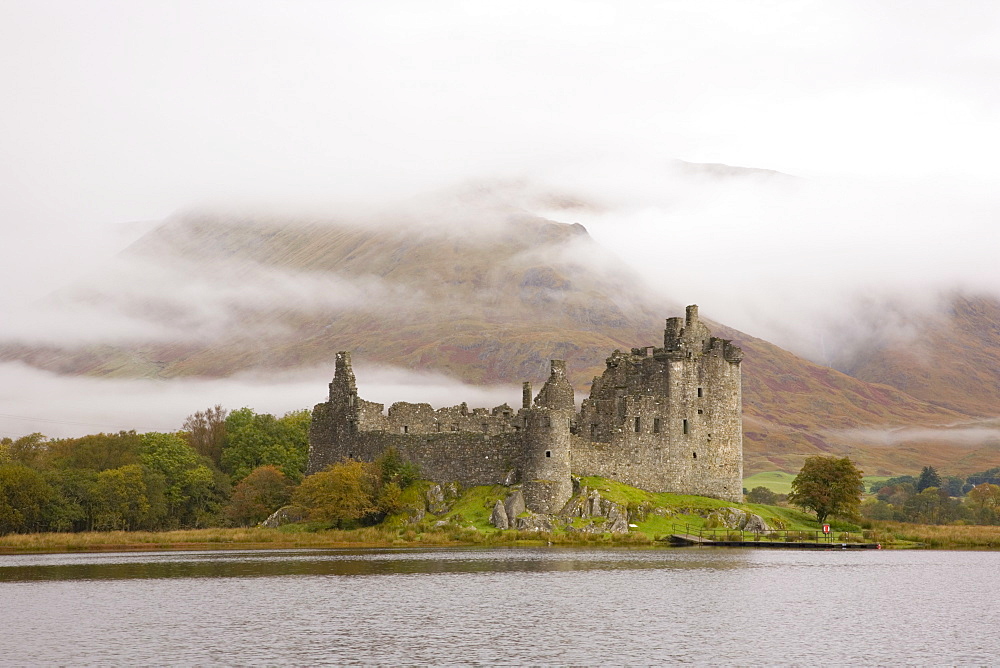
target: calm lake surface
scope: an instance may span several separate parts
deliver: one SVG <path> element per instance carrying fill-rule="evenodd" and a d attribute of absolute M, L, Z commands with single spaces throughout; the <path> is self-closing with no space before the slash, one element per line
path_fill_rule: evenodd
<path fill-rule="evenodd" d="M 0 556 L 0 665 L 124 665 L 511 664 L 994 664 L 1000 661 L 1000 553 L 928 551 L 794 551 L 705 548 L 655 549 L 471 549 L 242 551 Z"/>

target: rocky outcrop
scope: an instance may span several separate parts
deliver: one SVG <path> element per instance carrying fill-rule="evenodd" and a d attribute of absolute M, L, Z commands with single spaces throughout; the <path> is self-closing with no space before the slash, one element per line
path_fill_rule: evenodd
<path fill-rule="evenodd" d="M 706 527 L 722 527 L 730 529 L 757 532 L 770 531 L 770 527 L 760 516 L 735 507 L 725 507 L 712 512 L 706 520 Z"/>
<path fill-rule="evenodd" d="M 513 524 L 513 528 L 522 531 L 551 531 L 554 527 L 554 518 L 550 515 L 545 515 L 529 512 L 522 516 L 515 518 Z"/>
<path fill-rule="evenodd" d="M 435 484 L 426 491 L 425 496 L 428 511 L 433 514 L 438 515 L 448 512 L 461 494 L 461 486 L 456 482 L 452 482 L 444 485 Z"/>
<path fill-rule="evenodd" d="M 583 487 L 579 493 L 569 501 L 560 514 L 565 517 L 601 520 L 581 527 L 574 527 L 577 531 L 585 530 L 595 532 L 627 533 L 629 529 L 628 512 L 625 507 L 602 497 L 599 491 Z"/>

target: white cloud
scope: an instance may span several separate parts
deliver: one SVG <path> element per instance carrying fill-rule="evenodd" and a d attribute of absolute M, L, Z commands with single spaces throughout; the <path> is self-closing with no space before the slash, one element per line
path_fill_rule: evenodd
<path fill-rule="evenodd" d="M 0 376 L 6 380 L 0 387 L 0 436 L 16 437 L 37 431 L 54 438 L 131 429 L 141 432 L 179 430 L 187 415 L 219 403 L 229 410 L 248 406 L 259 412 L 281 415 L 289 411 L 311 408 L 326 399 L 333 368 L 316 368 L 264 374 L 241 374 L 225 379 L 127 380 L 60 376 L 18 364 L 0 363 Z M 355 365 L 360 395 L 368 400 L 389 405 L 397 401 L 430 402 L 435 408 L 467 402 L 470 408 L 491 408 L 506 402 L 516 408 L 520 405 L 520 387 L 479 387 L 469 386 L 441 374 L 420 373 L 398 368 Z"/>

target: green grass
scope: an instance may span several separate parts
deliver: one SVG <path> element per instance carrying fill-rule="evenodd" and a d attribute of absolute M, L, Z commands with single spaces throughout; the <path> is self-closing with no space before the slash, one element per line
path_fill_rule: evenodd
<path fill-rule="evenodd" d="M 600 491 L 605 498 L 628 507 L 631 511 L 641 506 L 663 509 L 661 513 L 649 512 L 644 519 L 638 521 L 636 530 L 652 538 L 674 533 L 682 533 L 688 530 L 705 528 L 706 516 L 715 510 L 726 507 L 742 508 L 752 513 L 760 515 L 769 526 L 793 530 L 814 531 L 819 526 L 814 517 L 795 509 L 783 507 L 729 502 L 701 496 L 649 492 L 628 486 L 619 482 L 597 477 L 583 477 L 580 484 Z"/>
<path fill-rule="evenodd" d="M 763 486 L 778 494 L 788 494 L 791 490 L 791 484 L 797 475 L 780 471 L 769 471 L 755 474 L 743 479 L 743 487 L 749 491 L 756 487 Z"/>
<path fill-rule="evenodd" d="M 870 489 L 871 485 L 877 482 L 883 482 L 889 480 L 892 476 L 864 476 L 862 479 L 866 493 Z"/>

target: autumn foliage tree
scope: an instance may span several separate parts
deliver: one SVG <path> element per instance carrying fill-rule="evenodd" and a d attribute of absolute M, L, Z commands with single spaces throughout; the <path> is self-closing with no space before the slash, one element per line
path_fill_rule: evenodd
<path fill-rule="evenodd" d="M 856 516 L 861 502 L 863 491 L 862 473 L 849 458 L 814 456 L 806 459 L 803 467 L 791 485 L 792 491 L 788 498 L 789 502 L 816 513 L 818 521 L 823 522 L 831 515 L 851 517 Z"/>
<path fill-rule="evenodd" d="M 293 485 L 286 475 L 275 466 L 266 465 L 256 469 L 247 476 L 235 487 L 229 504 L 226 509 L 226 516 L 237 525 L 246 526 L 260 523 L 281 507 L 287 505 L 291 497 Z"/>
<path fill-rule="evenodd" d="M 373 497 L 374 487 L 370 469 L 364 463 L 354 460 L 346 459 L 304 479 L 293 495 L 293 502 L 308 509 L 311 519 L 331 523 L 340 528 L 346 528 L 376 511 L 376 506 Z"/>

